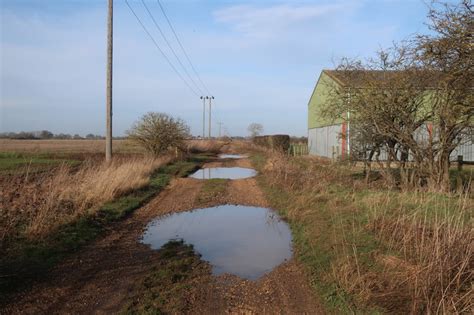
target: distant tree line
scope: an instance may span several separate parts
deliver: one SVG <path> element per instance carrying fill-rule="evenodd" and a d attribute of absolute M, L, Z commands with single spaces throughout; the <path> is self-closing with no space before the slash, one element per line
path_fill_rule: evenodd
<path fill-rule="evenodd" d="M 96 135 L 91 133 L 88 134 L 84 137 L 78 134 L 73 135 L 64 133 L 55 134 L 47 130 L 40 131 L 32 131 L 8 132 L 0 133 L 0 139 L 32 139 L 30 140 L 38 139 L 36 140 L 45 139 L 75 139 L 79 140 L 84 139 L 92 140 L 97 139 L 104 139 L 104 137 L 100 135 Z"/>

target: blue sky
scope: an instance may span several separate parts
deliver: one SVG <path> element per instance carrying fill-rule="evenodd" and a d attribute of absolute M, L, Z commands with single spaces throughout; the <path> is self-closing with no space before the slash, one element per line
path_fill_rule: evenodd
<path fill-rule="evenodd" d="M 331 68 L 340 57 L 369 57 L 378 49 L 405 38 L 416 32 L 426 32 L 425 24 L 427 8 L 423 0 L 243 1 L 207 1 L 161 0 L 184 46 L 204 82 L 215 97 L 214 116 L 216 122 L 220 120 L 229 135 L 247 135 L 246 127 L 253 122 L 262 123 L 266 133 L 284 133 L 294 135 L 306 135 L 307 103 L 315 83 L 322 69 Z M 106 0 L 1 0 L 1 23 L 0 132 L 11 131 L 48 129 L 54 132 L 105 134 Z M 183 118 L 191 127 L 192 133 L 197 134 L 202 131 L 202 102 L 185 85 L 161 56 L 127 7 L 124 0 L 115 0 L 114 25 L 114 135 L 121 135 L 143 114 L 149 111 L 165 112 Z M 170 59 L 180 69 L 145 10 L 140 0 L 128 0 Z M 178 53 L 180 52 L 155 0 L 144 0 Z"/>

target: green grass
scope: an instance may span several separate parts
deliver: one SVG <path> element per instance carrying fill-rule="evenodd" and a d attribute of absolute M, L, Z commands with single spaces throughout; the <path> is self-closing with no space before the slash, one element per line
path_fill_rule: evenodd
<path fill-rule="evenodd" d="M 4 175 L 15 174 L 26 172 L 33 172 L 44 171 L 59 165 L 63 163 L 70 165 L 75 165 L 81 163 L 76 160 L 71 160 L 64 157 L 51 157 L 46 154 L 26 154 L 22 153 L 0 152 L 0 175 Z"/>
<path fill-rule="evenodd" d="M 225 194 L 229 180 L 227 179 L 210 179 L 205 181 L 197 198 L 198 202 L 203 204 L 211 202 L 217 200 Z"/>
<path fill-rule="evenodd" d="M 201 260 L 199 255 L 193 251 L 193 245 L 188 245 L 181 241 L 169 241 L 157 252 L 160 257 L 158 265 L 153 267 L 147 276 L 135 287 L 134 294 L 131 300 L 122 312 L 124 314 L 178 314 L 191 311 L 183 297 L 197 279 L 201 276 L 205 276 L 210 274 L 210 266 Z"/>
<path fill-rule="evenodd" d="M 55 232 L 44 239 L 34 241 L 23 239 L 15 240 L 13 244 L 8 244 L 9 251 L 8 255 L 0 257 L 0 305 L 9 292 L 10 293 L 28 283 L 33 279 L 43 274 L 67 255 L 77 250 L 102 234 L 110 223 L 123 219 L 135 210 L 142 206 L 167 185 L 173 176 L 183 177 L 187 175 L 198 167 L 198 163 L 191 161 L 178 161 L 158 169 L 151 177 L 150 184 L 144 187 L 103 205 L 98 211 L 81 217 L 73 223 L 63 226 Z"/>
<path fill-rule="evenodd" d="M 167 165 L 159 169 L 159 170 L 156 172 L 179 177 L 185 177 L 187 176 L 199 168 L 199 163 L 205 161 L 205 159 L 201 159 L 198 157 L 194 157 L 194 156 L 189 159 L 184 161 L 179 161 L 172 164 Z"/>

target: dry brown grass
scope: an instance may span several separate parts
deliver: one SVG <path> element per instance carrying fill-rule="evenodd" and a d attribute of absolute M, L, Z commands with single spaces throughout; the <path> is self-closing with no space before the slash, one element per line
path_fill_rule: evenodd
<path fill-rule="evenodd" d="M 270 154 L 263 171 L 267 185 L 280 191 L 274 198 L 281 198 L 289 218 L 304 226 L 303 234 L 307 244 L 305 257 L 313 257 L 315 261 L 330 261 L 326 271 L 312 270 L 317 273 L 323 273 L 319 281 L 334 283 L 352 296 L 359 306 L 377 306 L 388 312 L 422 314 L 469 313 L 473 311 L 474 291 L 474 239 L 473 216 L 474 202 L 471 196 L 446 195 L 423 192 L 404 192 L 386 189 L 383 183 L 372 182 L 368 187 L 363 179 L 352 176 L 349 167 L 306 158 L 289 158 L 283 155 Z"/>
<path fill-rule="evenodd" d="M 376 200 L 370 204 L 373 212 L 370 224 L 371 229 L 379 239 L 383 241 L 389 249 L 400 253 L 399 263 L 393 264 L 394 259 L 385 260 L 381 263 L 389 269 L 398 271 L 398 277 L 393 277 L 394 286 L 410 295 L 411 302 L 409 306 L 412 313 L 426 313 L 441 314 L 467 313 L 474 310 L 474 233 L 472 211 L 474 206 L 472 200 L 466 196 L 458 197 L 455 201 L 443 199 L 426 200 L 433 197 L 422 194 L 411 194 L 403 193 L 401 198 L 406 199 L 397 213 L 388 213 L 380 209 L 390 209 L 390 205 L 383 206 L 383 202 Z M 407 210 L 403 205 L 415 206 L 415 210 Z"/>
<path fill-rule="evenodd" d="M 226 144 L 227 144 L 227 142 L 218 140 L 187 140 L 185 144 L 186 144 L 186 150 L 190 153 L 212 153 L 216 154 L 220 152 L 222 147 Z"/>
<path fill-rule="evenodd" d="M 87 212 L 96 211 L 101 205 L 130 191 L 148 185 L 150 175 L 153 171 L 170 161 L 170 156 L 157 159 L 147 158 L 130 158 L 116 159 L 110 164 L 103 162 L 85 161 L 78 167 L 73 168 L 65 164 L 59 167 L 52 172 L 32 175 L 24 174 L 14 177 L 3 177 L 0 205 L 1 216 L 0 227 L 0 241 L 13 234 L 29 237 L 40 237 L 47 234 L 59 226 L 68 223 Z"/>

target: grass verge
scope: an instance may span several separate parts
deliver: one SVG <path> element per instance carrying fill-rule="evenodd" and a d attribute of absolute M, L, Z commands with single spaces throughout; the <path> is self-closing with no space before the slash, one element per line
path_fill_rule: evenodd
<path fill-rule="evenodd" d="M 23 287 L 36 278 L 43 274 L 67 255 L 75 251 L 96 238 L 104 232 L 106 227 L 115 222 L 124 218 L 136 209 L 142 206 L 167 185 L 173 176 L 183 177 L 188 175 L 198 167 L 198 162 L 201 158 L 197 157 L 184 161 L 178 161 L 161 167 L 151 174 L 148 184 L 124 194 L 117 198 L 102 205 L 99 209 L 85 213 L 72 222 L 61 226 L 47 236 L 36 239 L 25 237 L 15 239 L 8 244 L 2 244 L 2 248 L 8 249 L 0 259 L 0 304 L 6 301 L 9 294 Z"/>
<path fill-rule="evenodd" d="M 254 166 L 259 170 L 258 182 L 274 209 L 278 209 L 288 220 L 292 229 L 296 258 L 306 266 L 312 284 L 324 301 L 328 310 L 337 313 L 467 313 L 473 308 L 474 294 L 472 269 L 474 265 L 473 200 L 468 196 L 446 195 L 420 191 L 405 192 L 378 187 L 375 182 L 368 186 L 356 176 L 350 166 L 324 165 L 314 160 L 305 158 L 291 158 L 270 154 L 256 154 L 252 157 Z"/>
<path fill-rule="evenodd" d="M 228 179 L 207 179 L 204 183 L 202 188 L 196 200 L 201 204 L 205 204 L 217 201 L 224 196 L 227 189 L 227 185 L 229 181 Z"/>

